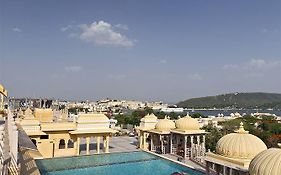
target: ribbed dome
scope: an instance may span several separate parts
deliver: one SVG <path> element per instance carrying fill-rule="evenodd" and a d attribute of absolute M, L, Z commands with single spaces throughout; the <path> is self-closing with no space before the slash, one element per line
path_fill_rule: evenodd
<path fill-rule="evenodd" d="M 185 116 L 185 117 L 178 119 L 175 123 L 177 129 L 186 130 L 199 130 L 200 128 L 198 121 L 196 119 L 192 118 L 188 115 Z"/>
<path fill-rule="evenodd" d="M 269 149 L 264 151 L 258 154 L 251 162 L 249 167 L 249 171 L 250 175 L 280 175 L 281 173 L 281 149 L 275 148 L 271 148 Z"/>
<path fill-rule="evenodd" d="M 155 127 L 157 130 L 166 131 L 172 129 L 176 128 L 175 127 L 175 123 L 171 120 L 170 120 L 165 117 L 165 119 L 160 119 L 157 123 Z"/>
<path fill-rule="evenodd" d="M 149 121 L 153 121 L 157 120 L 157 117 L 152 113 L 153 114 L 148 114 L 141 119 L 142 122 Z"/>
<path fill-rule="evenodd" d="M 228 134 L 222 137 L 218 142 L 216 148 L 216 152 L 221 155 L 227 157 L 231 158 L 244 159 L 251 159 L 256 156 L 256 155 L 262 151 L 266 150 L 267 148 L 263 141 L 257 137 L 251 134 L 244 130 L 243 124 L 241 121 L 239 130 L 234 133 Z"/>

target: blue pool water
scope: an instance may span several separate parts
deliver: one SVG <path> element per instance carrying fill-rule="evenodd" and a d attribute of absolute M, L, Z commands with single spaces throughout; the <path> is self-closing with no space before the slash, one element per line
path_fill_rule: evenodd
<path fill-rule="evenodd" d="M 59 158 L 48 159 L 40 160 L 36 160 L 36 163 L 42 175 L 102 175 L 162 175 L 169 175 L 174 172 L 184 172 L 191 175 L 204 175 L 201 173 L 186 167 L 145 152 L 129 152 L 127 153 L 116 153 L 95 155 L 75 157 Z"/>

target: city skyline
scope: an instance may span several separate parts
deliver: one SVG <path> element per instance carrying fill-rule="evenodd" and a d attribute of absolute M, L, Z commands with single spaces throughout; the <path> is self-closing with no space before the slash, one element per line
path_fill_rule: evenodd
<path fill-rule="evenodd" d="M 85 99 L 94 100 L 105 98 L 130 99 L 149 101 L 177 102 L 190 98 L 236 92 L 272 92 L 281 93 L 281 83 L 279 75 L 281 74 L 281 48 L 280 1 L 214 1 L 210 2 L 202 1 L 177 1 L 173 3 L 166 1 L 133 1 L 83 1 L 84 3 L 76 1 L 47 1 L 43 2 L 33 1 L 7 1 L 1 0 L 0 13 L 0 80 L 9 91 L 10 96 L 23 97 L 49 97 L 79 100 Z"/>

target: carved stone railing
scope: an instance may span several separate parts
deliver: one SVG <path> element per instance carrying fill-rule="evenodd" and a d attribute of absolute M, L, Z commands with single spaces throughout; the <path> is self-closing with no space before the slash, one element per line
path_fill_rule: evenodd
<path fill-rule="evenodd" d="M 5 118 L 2 122 L 1 120 L 0 129 L 0 175 L 6 175 L 10 174 L 13 175 L 17 175 L 18 173 L 18 131 L 12 114 L 10 110 L 9 109 L 5 111 Z"/>

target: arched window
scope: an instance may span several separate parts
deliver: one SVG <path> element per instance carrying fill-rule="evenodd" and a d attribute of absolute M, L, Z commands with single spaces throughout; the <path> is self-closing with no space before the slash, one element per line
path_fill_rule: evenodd
<path fill-rule="evenodd" d="M 61 139 L 59 143 L 59 149 L 65 149 L 65 140 L 63 139 Z"/>
<path fill-rule="evenodd" d="M 31 139 L 31 140 L 36 147 L 37 145 L 37 143 L 35 139 Z"/>
<path fill-rule="evenodd" d="M 72 139 L 69 139 L 68 142 L 68 148 L 74 148 L 74 143 Z"/>

